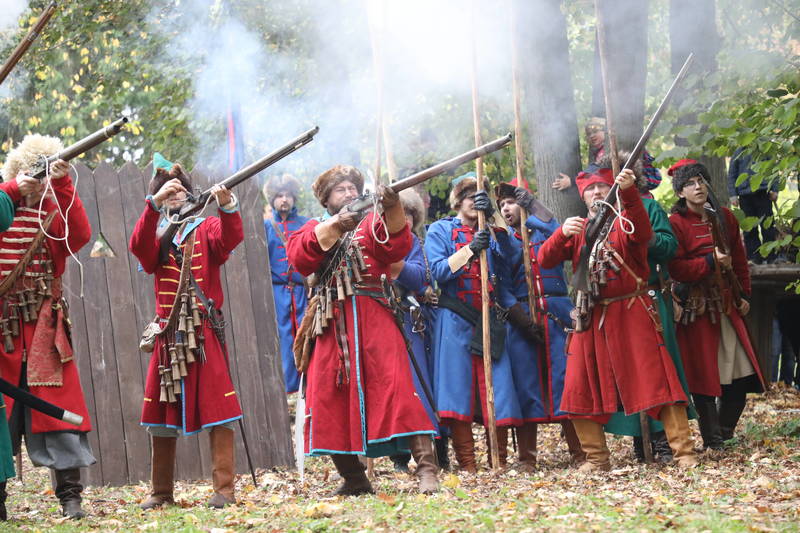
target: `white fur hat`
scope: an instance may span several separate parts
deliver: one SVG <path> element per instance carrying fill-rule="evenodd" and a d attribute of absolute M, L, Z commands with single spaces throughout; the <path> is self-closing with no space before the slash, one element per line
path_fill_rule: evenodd
<path fill-rule="evenodd" d="M 30 170 L 35 164 L 41 160 L 42 156 L 47 157 L 51 156 L 59 152 L 63 149 L 63 145 L 60 139 L 53 137 L 36 134 L 32 134 L 24 137 L 23 141 L 13 149 L 9 153 L 2 169 L 2 176 L 4 181 L 9 181 L 15 179 L 20 172 Z"/>

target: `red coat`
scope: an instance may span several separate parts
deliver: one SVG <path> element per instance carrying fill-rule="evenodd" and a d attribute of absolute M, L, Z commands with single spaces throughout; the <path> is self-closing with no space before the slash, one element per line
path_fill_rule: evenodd
<path fill-rule="evenodd" d="M 61 364 L 62 386 L 29 386 L 30 393 L 84 417 L 84 421 L 78 428 L 31 409 L 31 429 L 33 433 L 68 430 L 86 432 L 92 429 L 76 365 L 73 359 Z M 56 209 L 56 205 L 51 199 L 44 199 L 41 213 L 37 205 L 32 208 L 18 206 L 22 199 L 15 181 L 1 183 L 0 189 L 7 193 L 17 205 L 12 226 L 0 235 L 0 278 L 5 278 L 28 247 L 39 229 L 39 218 L 44 219 L 48 213 Z M 67 241 L 60 241 L 46 237 L 44 241 L 53 266 L 55 284 L 59 283 L 64 271 L 69 252 L 67 246 L 75 253 L 91 239 L 91 230 L 85 210 L 69 176 L 51 181 L 57 202 L 63 213 L 75 197 L 68 215 L 69 236 Z M 0 360 L 0 376 L 14 384 L 19 384 L 21 380 L 22 356 L 23 348 L 30 349 L 37 323 L 20 321 L 20 336 L 14 340 L 15 350 L 11 353 L 4 353 Z M 65 222 L 57 213 L 47 233 L 55 237 L 63 237 L 65 233 Z M 10 417 L 13 411 L 14 399 L 6 397 L 6 414 Z M 30 272 L 38 268 L 36 261 L 32 261 L 25 270 Z M 42 305 L 43 310 L 47 304 L 46 300 Z M 0 341 L 0 351 L 4 346 Z M 32 373 L 28 367 L 28 377 Z"/>
<path fill-rule="evenodd" d="M 367 444 L 374 447 L 397 437 L 422 433 L 435 434 L 435 430 L 414 387 L 405 342 L 391 312 L 369 296 L 347 297 L 343 303 L 350 360 L 350 384 L 337 385 L 337 375 L 340 370 L 340 350 L 336 339 L 339 311 L 335 305 L 334 317 L 316 341 L 307 374 L 306 404 L 305 449 L 308 454 L 344 453 L 367 453 Z M 365 283 L 379 283 L 382 273 L 389 277 L 389 265 L 404 259 L 411 249 L 412 239 L 407 225 L 403 230 L 390 236 L 386 244 L 375 242 L 370 228 L 374 215 L 370 213 L 359 226 L 356 237 L 362 249 L 368 269 L 362 273 Z M 308 276 L 318 269 L 326 255 L 320 247 L 314 229 L 319 222 L 311 219 L 301 229 L 290 236 L 287 245 L 288 259 L 302 275 Z M 379 237 L 386 234 L 382 226 L 377 231 Z"/>
<path fill-rule="evenodd" d="M 720 324 L 711 322 L 710 312 L 708 311 L 689 324 L 677 323 L 676 334 L 689 386 L 690 392 L 711 396 L 721 396 L 718 363 L 718 348 L 720 340 Z M 678 241 L 678 251 L 669 265 L 669 272 L 674 281 L 686 283 L 712 283 L 714 271 L 712 257 L 714 246 L 710 222 L 702 220 L 699 215 L 688 209 L 684 214 L 676 213 L 670 216 L 670 222 Z M 729 209 L 723 208 L 728 234 L 728 248 L 731 252 L 733 271 L 740 281 L 744 295 L 749 295 L 751 291 L 749 268 L 737 220 Z M 730 311 L 727 315 L 763 386 L 764 382 L 755 352 L 749 338 L 745 322 L 734 306 L 730 306 Z M 729 286 L 722 290 L 722 301 L 729 301 L 731 297 Z"/>
<path fill-rule="evenodd" d="M 194 433 L 204 428 L 240 418 L 242 413 L 228 368 L 226 348 L 220 344 L 206 319 L 203 326 L 205 362 L 199 360 L 187 365 L 188 374 L 183 380 L 183 391 L 176 403 L 160 402 L 160 377 L 158 371 L 161 340 L 157 340 L 148 369 L 141 420 L 142 425 L 164 426 L 180 428 L 186 434 Z M 220 268 L 231 252 L 244 239 L 241 215 L 237 212 L 227 213 L 220 210 L 219 217 L 206 217 L 195 229 L 195 244 L 191 268 L 196 280 L 206 297 L 214 300 L 217 310 L 221 308 L 224 296 L 220 280 Z M 160 215 L 148 201 L 130 239 L 130 250 L 139 260 L 145 272 L 154 274 L 154 283 L 156 294 L 156 314 L 166 320 L 173 302 L 180 274 L 180 268 L 171 252 L 168 264 L 159 265 L 159 245 L 156 235 Z M 202 303 L 197 299 L 202 310 Z"/>
<path fill-rule="evenodd" d="M 595 305 L 591 314 L 591 327 L 585 331 L 573 334 L 569 343 L 564 391 L 560 408 L 574 415 L 595 416 L 602 421 L 618 410 L 620 401 L 626 414 L 646 411 L 653 416 L 657 416 L 659 406 L 666 404 L 687 403 L 687 399 L 663 339 L 653 323 L 658 312 L 651 297 L 646 294 L 638 297 L 619 300 L 605 305 Z M 631 270 L 646 283 L 649 273 L 647 258 L 648 243 L 654 232 L 636 187 L 631 187 L 621 192 L 623 215 L 634 224 L 635 230 L 631 236 L 620 230 L 619 220 L 615 221 L 609 233 L 608 242 L 620 255 Z M 543 268 L 552 268 L 569 258 L 577 266 L 585 237 L 583 233 L 568 239 L 559 228 L 539 249 L 538 258 Z M 601 289 L 600 299 L 622 296 L 638 291 L 636 280 L 623 266 L 619 274 L 609 272 L 607 285 Z M 602 328 L 600 323 L 605 306 Z"/>

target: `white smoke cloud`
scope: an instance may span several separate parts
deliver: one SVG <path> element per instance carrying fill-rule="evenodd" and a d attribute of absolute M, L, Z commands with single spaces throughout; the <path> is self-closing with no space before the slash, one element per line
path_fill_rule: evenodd
<path fill-rule="evenodd" d="M 12 29 L 16 29 L 19 17 L 28 6 L 28 0 L 3 0 L 0 10 L 0 31 Z"/>

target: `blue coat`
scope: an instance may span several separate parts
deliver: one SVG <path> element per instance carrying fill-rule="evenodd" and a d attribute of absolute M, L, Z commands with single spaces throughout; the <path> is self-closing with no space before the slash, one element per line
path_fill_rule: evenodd
<path fill-rule="evenodd" d="M 472 353 L 469 347 L 473 331 L 471 324 L 450 310 L 439 307 L 433 327 L 434 391 L 438 410 L 441 418 L 472 422 L 474 418 L 475 395 L 480 392 L 481 404 L 485 412 L 483 361 Z M 462 225 L 460 219 L 448 217 L 433 223 L 429 228 L 424 247 L 429 263 L 432 280 L 438 283 L 441 292 L 480 309 L 480 280 L 478 262 L 474 261 L 454 273 L 450 269 L 448 258 L 472 240 L 474 232 L 470 227 Z M 515 391 L 508 354 L 504 352 L 500 360 L 493 362 L 492 366 L 496 419 L 498 426 L 518 425 L 522 422 L 519 404 Z M 513 252 L 508 235 L 502 228 L 496 231 L 498 241 L 493 239 L 487 255 L 491 279 L 490 289 L 494 293 L 502 292 L 501 281 L 496 272 Z"/>
<path fill-rule="evenodd" d="M 426 336 L 430 336 L 430 324 L 425 316 L 423 320 L 424 330 L 415 332 L 411 314 L 408 310 L 404 315 L 404 333 L 411 347 L 410 357 L 413 357 L 420 375 L 410 361 L 412 375 L 417 396 L 421 399 L 432 422 L 438 431 L 438 424 L 434 410 L 422 385 L 423 381 L 428 391 L 433 393 L 433 362 L 430 352 L 430 343 L 426 342 Z M 427 269 L 422 247 L 418 238 L 412 234 L 412 249 L 406 257 L 404 266 L 395 283 L 399 287 L 401 296 L 412 295 L 419 301 L 428 284 Z M 407 305 L 408 301 L 403 301 L 403 306 Z"/>
<path fill-rule="evenodd" d="M 295 365 L 292 347 L 297 328 L 302 320 L 307 302 L 303 276 L 288 264 L 284 243 L 275 231 L 271 219 L 264 222 L 265 227 L 271 272 L 274 299 L 286 393 L 296 392 L 299 387 L 299 377 Z M 298 215 L 294 207 L 285 221 L 275 220 L 275 223 L 288 240 L 289 236 L 303 226 L 309 218 Z"/>
<path fill-rule="evenodd" d="M 563 326 L 571 324 L 570 312 L 573 307 L 567 293 L 562 264 L 550 269 L 543 269 L 536 260 L 536 253 L 543 242 L 560 227 L 555 218 L 546 223 L 532 214 L 525 223 L 531 231 L 530 245 L 533 249 L 531 256 L 531 269 L 537 306 L 557 317 L 560 322 L 542 314 L 538 315 L 539 324 L 543 322 L 546 345 L 545 349 L 525 339 L 516 327 L 507 323 L 506 349 L 510 358 L 514 382 L 524 422 L 551 422 L 566 418 L 566 413 L 560 410 L 561 396 L 563 391 L 566 366 L 565 343 L 567 338 Z M 519 303 L 525 311 L 529 313 L 527 286 L 522 258 L 522 244 L 520 235 L 516 232 L 511 241 L 514 248 L 514 255 L 505 274 L 510 277 L 509 290 L 504 293 L 504 308 Z"/>

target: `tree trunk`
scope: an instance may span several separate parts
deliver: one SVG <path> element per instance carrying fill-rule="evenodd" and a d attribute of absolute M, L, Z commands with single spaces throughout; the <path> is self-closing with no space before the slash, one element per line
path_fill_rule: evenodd
<path fill-rule="evenodd" d="M 585 208 L 577 194 L 575 187 L 560 191 L 551 187 L 553 180 L 562 172 L 574 178 L 581 169 L 580 149 L 565 20 L 559 0 L 518 0 L 516 5 L 520 66 L 520 83 L 522 90 L 522 111 L 523 123 L 527 123 L 529 136 L 528 146 L 532 152 L 539 199 L 552 210 L 560 222 L 571 216 L 585 213 Z"/>
<path fill-rule="evenodd" d="M 647 68 L 647 19 L 649 2 L 640 0 L 596 0 L 598 14 L 604 23 L 606 47 L 606 63 L 608 70 L 613 126 L 616 131 L 618 150 L 632 150 L 644 130 L 644 104 Z M 600 71 L 599 54 L 596 54 L 592 110 L 605 109 L 602 76 Z"/>
<path fill-rule="evenodd" d="M 697 84 L 693 87 L 680 88 L 675 97 L 675 102 L 682 102 L 695 89 L 701 89 L 708 74 L 717 71 L 717 56 L 720 46 L 720 40 L 716 25 L 715 0 L 670 0 L 670 25 L 671 69 L 674 75 L 678 72 L 690 52 L 694 52 L 694 63 L 690 72 L 697 75 Z M 703 156 L 698 160 L 708 168 L 712 181 L 711 185 L 719 200 L 729 206 L 726 165 L 724 158 Z M 682 116 L 679 121 L 680 124 L 697 124 L 697 111 L 693 111 Z M 688 146 L 686 139 L 676 137 L 675 141 L 677 146 Z"/>

